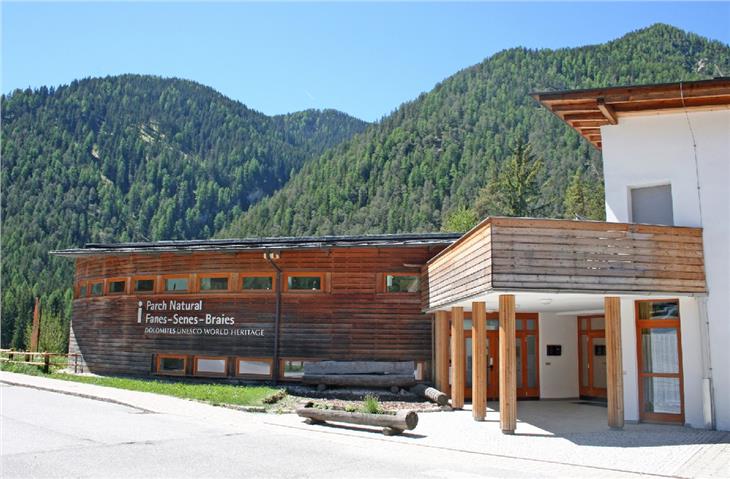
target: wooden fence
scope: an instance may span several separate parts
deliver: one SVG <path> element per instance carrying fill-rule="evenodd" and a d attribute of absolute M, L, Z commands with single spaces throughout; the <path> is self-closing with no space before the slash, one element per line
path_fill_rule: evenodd
<path fill-rule="evenodd" d="M 22 363 L 41 367 L 45 373 L 48 373 L 52 367 L 56 368 L 69 369 L 73 368 L 74 373 L 83 373 L 83 366 L 78 353 L 58 353 L 40 352 L 18 351 L 10 349 L 0 349 L 0 363 Z"/>

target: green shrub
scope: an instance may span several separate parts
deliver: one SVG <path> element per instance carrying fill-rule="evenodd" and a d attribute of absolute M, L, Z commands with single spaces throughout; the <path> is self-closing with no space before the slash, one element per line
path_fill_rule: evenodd
<path fill-rule="evenodd" d="M 5 371 L 24 374 L 31 375 L 42 375 L 44 374 L 41 367 L 35 365 L 24 363 L 14 363 L 3 361 L 0 364 L 0 370 Z"/>
<path fill-rule="evenodd" d="M 363 404 L 363 411 L 367 413 L 374 414 L 379 414 L 383 412 L 382 408 L 379 401 L 379 397 L 373 394 L 369 394 L 364 397 Z"/>

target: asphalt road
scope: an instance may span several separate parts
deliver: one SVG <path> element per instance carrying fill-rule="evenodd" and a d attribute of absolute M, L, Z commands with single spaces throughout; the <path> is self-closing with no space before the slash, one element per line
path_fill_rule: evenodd
<path fill-rule="evenodd" d="M 434 478 L 457 477 L 556 477 L 617 476 L 616 472 L 599 471 L 586 468 L 452 450 L 445 448 L 389 441 L 377 432 L 362 438 L 343 433 L 336 427 L 325 433 L 267 423 L 265 415 L 234 412 L 222 419 L 201 418 L 187 413 L 182 408 L 180 413 L 155 413 L 127 406 L 34 389 L 0 384 L 1 422 L 0 478 L 25 477 L 281 477 L 285 478 L 406 477 Z"/>

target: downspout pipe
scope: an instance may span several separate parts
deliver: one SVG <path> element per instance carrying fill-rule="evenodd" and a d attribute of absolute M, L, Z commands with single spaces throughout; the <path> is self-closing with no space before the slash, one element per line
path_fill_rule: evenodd
<path fill-rule="evenodd" d="M 273 384 L 277 386 L 279 377 L 279 367 L 280 363 L 279 358 L 279 348 L 280 336 L 282 285 L 282 269 L 277 265 L 272 256 L 272 251 L 266 251 L 264 255 L 266 259 L 276 271 L 276 290 L 275 311 L 274 334 L 273 363 L 272 374 L 273 372 Z"/>

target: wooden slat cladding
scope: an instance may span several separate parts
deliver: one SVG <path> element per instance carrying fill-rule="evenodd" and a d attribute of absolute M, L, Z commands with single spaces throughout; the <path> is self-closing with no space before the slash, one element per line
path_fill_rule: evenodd
<path fill-rule="evenodd" d="M 328 287 L 323 291 L 282 291 L 282 315 L 280 333 L 280 358 L 308 359 L 431 360 L 431 318 L 422 312 L 420 293 L 378 293 L 377 278 L 385 273 L 418 273 L 421 266 L 444 246 L 415 246 L 386 248 L 334 248 L 318 250 L 283 251 L 276 263 L 285 273 L 308 272 L 324 273 Z M 149 374 L 152 370 L 153 355 L 161 353 L 229 357 L 272 358 L 273 351 L 276 291 L 241 291 L 239 281 L 231 281 L 230 291 L 202 293 L 152 294 L 144 293 L 82 298 L 74 300 L 70 349 L 83 355 L 86 368 L 92 372 Z M 273 269 L 260 251 L 228 253 L 134 254 L 77 258 L 76 281 L 143 276 L 160 280 L 162 275 L 183 275 L 221 273 L 235 278 L 248 272 L 273 273 Z M 263 331 L 263 336 L 245 335 L 157 334 L 144 327 L 167 327 L 171 325 L 145 324 L 145 314 L 156 314 L 147 308 L 147 301 L 168 303 L 170 299 L 192 303 L 203 300 L 203 314 L 235 317 L 235 325 L 212 326 L 224 330 L 241 328 Z M 142 322 L 138 322 L 139 301 L 144 302 Z M 189 313 L 166 310 L 159 314 Z"/>
<path fill-rule="evenodd" d="M 464 237 L 433 258 L 422 271 L 427 287 L 424 291 L 424 304 L 427 309 L 437 308 L 493 291 L 532 291 L 545 290 L 592 293 L 705 293 L 706 289 L 701 228 L 693 228 L 601 222 L 493 217 L 484 221 Z"/>
<path fill-rule="evenodd" d="M 634 292 L 701 293 L 706 291 L 701 229 L 648 225 L 558 220 L 534 220 L 494 218 L 492 222 L 492 284 L 494 289 L 509 290 L 554 290 L 574 292 Z"/>
<path fill-rule="evenodd" d="M 486 221 L 475 228 L 428 263 L 423 269 L 423 282 L 424 304 L 432 308 L 487 292 L 491 287 L 491 225 Z"/>

